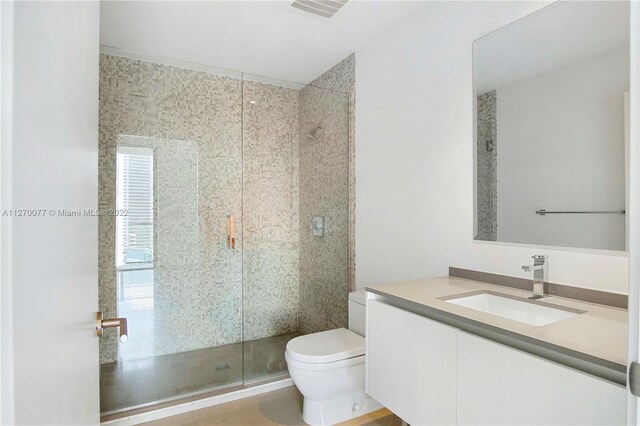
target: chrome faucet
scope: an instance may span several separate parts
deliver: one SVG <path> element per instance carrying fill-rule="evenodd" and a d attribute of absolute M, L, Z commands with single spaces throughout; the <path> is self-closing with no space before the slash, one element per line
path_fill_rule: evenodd
<path fill-rule="evenodd" d="M 545 296 L 544 277 L 544 272 L 545 256 L 541 255 L 534 255 L 532 257 L 534 261 L 533 265 L 526 265 L 522 266 L 522 269 L 527 272 L 533 271 L 534 274 L 533 279 L 533 295 L 528 299 L 539 299 Z"/>

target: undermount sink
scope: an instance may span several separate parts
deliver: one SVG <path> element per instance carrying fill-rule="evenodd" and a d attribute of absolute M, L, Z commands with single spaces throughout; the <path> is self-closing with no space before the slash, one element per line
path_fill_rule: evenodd
<path fill-rule="evenodd" d="M 535 326 L 541 326 L 549 324 L 587 312 L 581 310 L 563 307 L 559 307 L 543 302 L 525 299 L 514 296 L 488 291 L 483 291 L 440 298 L 446 302 L 472 309 Z"/>

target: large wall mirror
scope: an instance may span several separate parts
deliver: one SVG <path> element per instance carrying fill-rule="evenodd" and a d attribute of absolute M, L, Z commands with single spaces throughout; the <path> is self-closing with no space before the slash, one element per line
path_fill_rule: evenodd
<path fill-rule="evenodd" d="M 473 42 L 473 69 L 475 104 L 475 240 L 614 250 L 625 250 L 626 243 L 628 160 L 628 95 L 630 83 L 629 39 L 629 3 L 622 1 L 588 2 L 559 1 Z"/>

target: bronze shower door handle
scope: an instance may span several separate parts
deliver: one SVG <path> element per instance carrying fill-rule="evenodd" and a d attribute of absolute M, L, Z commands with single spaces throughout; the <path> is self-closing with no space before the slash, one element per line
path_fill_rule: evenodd
<path fill-rule="evenodd" d="M 96 312 L 96 335 L 99 337 L 103 335 L 104 328 L 112 328 L 119 327 L 119 338 L 122 343 L 126 342 L 128 338 L 127 318 L 119 318 L 103 319 L 103 315 L 101 311 Z"/>
<path fill-rule="evenodd" d="M 235 216 L 236 215 L 232 214 L 231 215 L 227 215 L 226 232 L 227 242 L 227 248 L 232 248 L 230 249 L 235 250 Z"/>

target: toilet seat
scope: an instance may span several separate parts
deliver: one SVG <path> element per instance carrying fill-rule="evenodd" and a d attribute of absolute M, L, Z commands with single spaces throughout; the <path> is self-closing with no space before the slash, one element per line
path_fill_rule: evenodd
<path fill-rule="evenodd" d="M 285 361 L 287 362 L 288 368 L 295 368 L 301 370 L 313 372 L 326 371 L 336 369 L 344 368 L 364 363 L 364 355 L 357 356 L 341 360 L 325 363 L 312 363 L 302 362 L 292 358 L 288 352 L 285 352 Z"/>
<path fill-rule="evenodd" d="M 289 341 L 286 347 L 286 354 L 290 360 L 306 364 L 322 364 L 333 363 L 364 355 L 365 347 L 365 339 L 361 336 L 344 328 L 331 330 L 297 337 Z"/>

